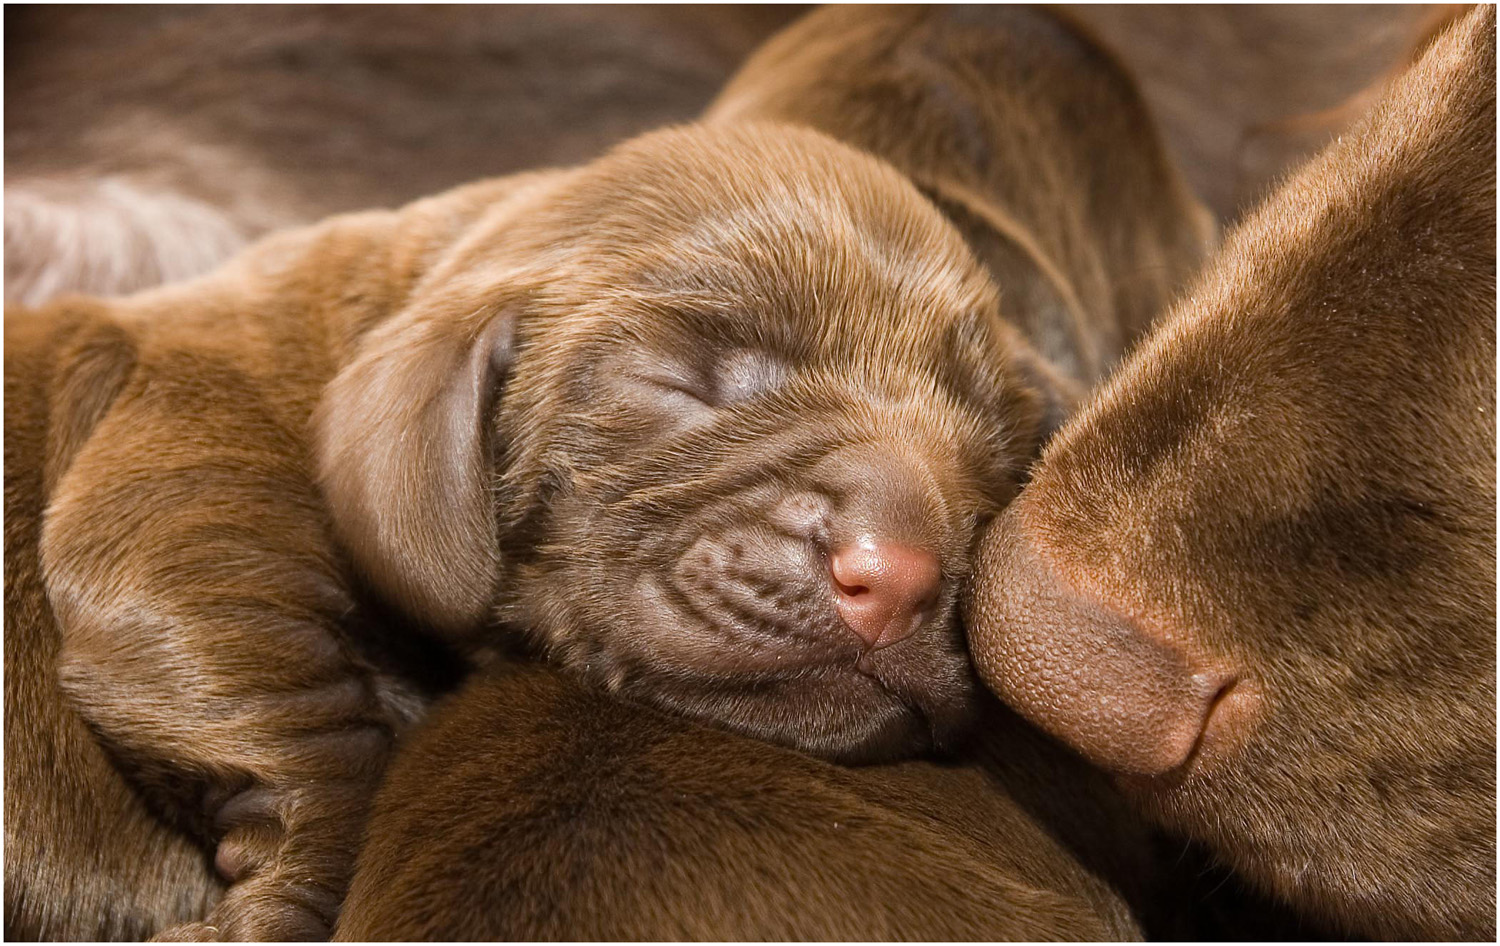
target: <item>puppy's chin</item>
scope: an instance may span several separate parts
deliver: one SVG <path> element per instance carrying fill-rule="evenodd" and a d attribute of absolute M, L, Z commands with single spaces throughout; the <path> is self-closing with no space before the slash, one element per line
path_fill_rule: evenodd
<path fill-rule="evenodd" d="M 924 707 L 896 694 L 868 675 L 844 667 L 810 670 L 792 679 L 752 682 L 702 681 L 635 678 L 622 688 L 623 695 L 678 714 L 718 724 L 730 730 L 846 764 L 874 763 L 926 753 L 945 747 L 962 728 L 960 724 L 969 709 L 968 704 Z"/>
<path fill-rule="evenodd" d="M 727 629 L 703 624 L 664 606 L 660 598 L 647 592 L 613 614 L 616 633 L 592 634 L 593 647 L 552 649 L 553 655 L 589 680 L 631 700 L 845 764 L 873 763 L 945 751 L 961 737 L 977 710 L 979 683 L 951 621 L 938 621 L 900 644 L 869 652 L 853 647 L 810 647 L 795 638 L 730 642 Z M 601 614 L 587 623 L 597 632 L 606 619 Z"/>

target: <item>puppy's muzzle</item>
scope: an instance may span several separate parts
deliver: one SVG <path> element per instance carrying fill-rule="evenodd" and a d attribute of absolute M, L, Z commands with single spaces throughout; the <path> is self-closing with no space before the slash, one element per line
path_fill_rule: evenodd
<path fill-rule="evenodd" d="M 782 604 L 793 600 L 808 606 L 783 610 L 775 623 L 796 622 L 782 630 L 793 638 L 820 638 L 834 650 L 855 655 L 889 647 L 913 636 L 936 616 L 944 597 L 943 568 L 939 548 L 941 497 L 924 464 L 878 447 L 857 446 L 835 451 L 812 469 L 807 488 L 782 493 L 752 515 L 757 519 L 718 536 L 700 539 L 689 558 L 705 563 L 723 563 L 710 580 L 721 595 L 744 599 L 751 590 Z M 722 546 L 729 554 L 713 554 Z"/>

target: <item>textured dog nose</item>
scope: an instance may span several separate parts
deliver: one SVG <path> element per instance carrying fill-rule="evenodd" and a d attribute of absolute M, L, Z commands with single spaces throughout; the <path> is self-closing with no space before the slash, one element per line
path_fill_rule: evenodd
<path fill-rule="evenodd" d="M 936 603 L 941 587 L 941 569 L 937 557 L 929 552 L 894 544 L 865 542 L 833 552 L 829 557 L 837 608 L 844 623 L 873 649 L 888 646 L 911 636 L 929 609 Z"/>
<path fill-rule="evenodd" d="M 1228 667 L 1193 653 L 1187 642 L 1191 635 L 1153 633 L 1098 597 L 1075 587 L 1046 554 L 1020 514 L 1024 499 L 1004 513 L 982 542 L 965 616 L 971 652 L 983 680 L 1008 704 L 1097 764 L 1125 774 L 1158 775 L 1185 763 L 1216 709 L 1226 721 L 1250 715 L 1255 699 L 1250 687 L 1235 687 L 1236 676 Z"/>

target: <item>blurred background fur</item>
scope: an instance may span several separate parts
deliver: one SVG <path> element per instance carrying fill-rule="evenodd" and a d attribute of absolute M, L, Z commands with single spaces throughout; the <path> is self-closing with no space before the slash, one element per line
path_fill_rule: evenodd
<path fill-rule="evenodd" d="M 202 274 L 264 232 L 343 211 L 397 204 L 477 178 L 582 162 L 636 133 L 695 117 L 754 46 L 808 9 L 799 5 L 761 6 L 80 6 L 8 5 L 5 10 L 5 298 L 34 305 L 68 290 L 113 295 Z M 1456 8 L 1441 6 L 1128 6 L 1080 6 L 1070 11 L 1133 71 L 1192 185 L 1223 222 L 1233 218 L 1283 172 L 1343 129 Z"/>

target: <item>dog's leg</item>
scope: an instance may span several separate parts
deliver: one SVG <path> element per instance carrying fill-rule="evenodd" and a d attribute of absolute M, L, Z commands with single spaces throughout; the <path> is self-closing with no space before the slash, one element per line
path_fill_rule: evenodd
<path fill-rule="evenodd" d="M 329 540 L 302 438 L 260 388 L 198 353 L 138 369 L 57 482 L 41 540 L 48 594 L 63 631 L 60 678 L 66 691 L 147 797 L 162 801 L 213 844 L 216 864 L 231 886 L 203 923 L 166 931 L 169 938 L 309 939 L 326 937 L 345 888 L 368 803 L 402 714 L 366 663 L 348 649 L 340 633 L 355 608 Z"/>

